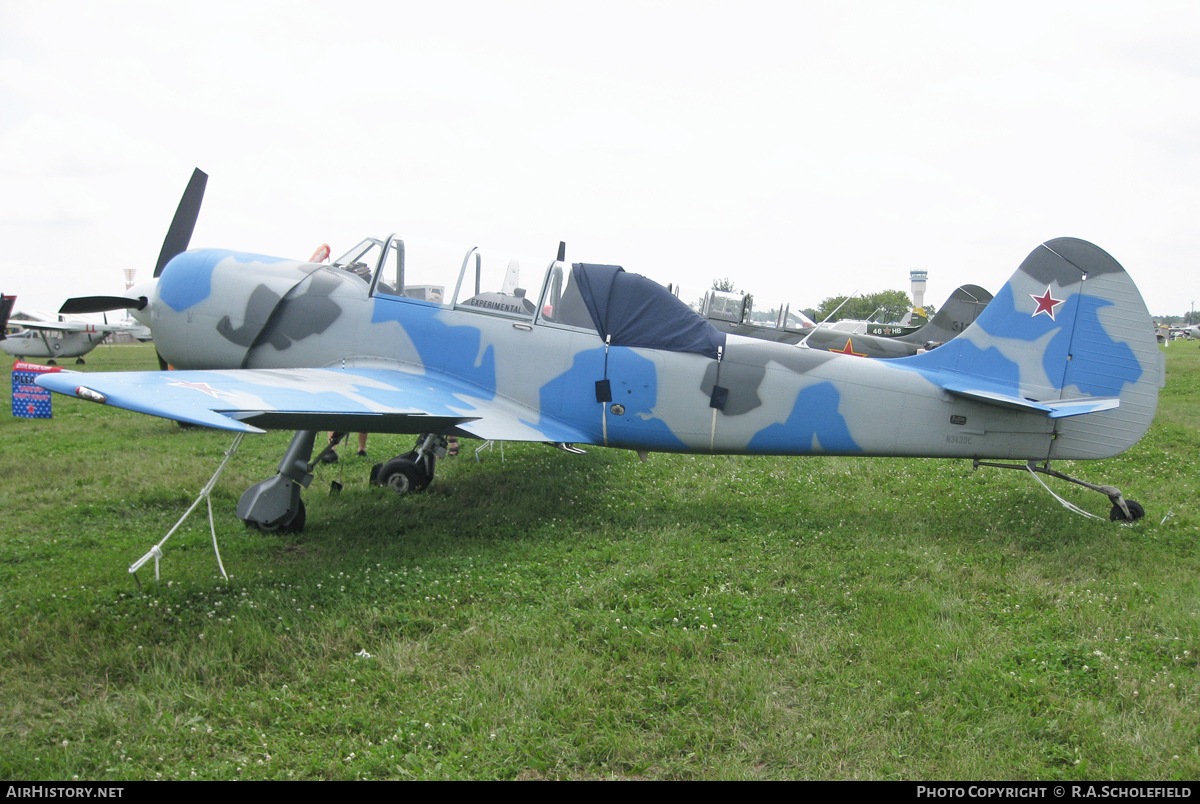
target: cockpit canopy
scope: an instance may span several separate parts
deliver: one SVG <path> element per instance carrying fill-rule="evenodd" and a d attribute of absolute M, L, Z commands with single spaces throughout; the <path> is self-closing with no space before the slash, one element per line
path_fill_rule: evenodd
<path fill-rule="evenodd" d="M 542 262 L 470 248 L 446 244 L 403 240 L 394 235 L 384 239 L 366 238 L 331 264 L 360 278 L 376 298 L 390 298 L 525 320 L 539 325 L 594 331 L 611 344 L 698 353 L 715 358 L 726 337 L 665 288 L 646 277 L 626 272 L 620 266 Z M 532 289 L 521 280 L 534 280 Z"/>
<path fill-rule="evenodd" d="M 727 338 L 661 285 L 643 276 L 626 272 L 619 266 L 576 264 L 572 266 L 572 275 L 598 332 L 612 344 L 703 354 L 716 359 Z"/>
<path fill-rule="evenodd" d="M 776 299 L 764 298 L 738 291 L 725 291 L 713 289 L 705 292 L 696 306 L 700 315 L 707 319 L 735 325 L 774 329 L 782 331 L 799 332 L 815 327 L 816 323 L 799 311 L 792 311 L 788 303 Z"/>
<path fill-rule="evenodd" d="M 357 275 L 370 286 L 372 294 L 428 302 L 442 306 L 473 307 L 529 318 L 535 313 L 536 292 L 531 299 L 521 281 L 521 268 L 524 263 L 527 277 L 540 282 L 545 271 L 544 264 L 471 248 L 465 251 L 461 246 L 435 242 L 403 240 L 393 235 L 385 240 L 367 238 L 333 262 L 333 266 Z"/>

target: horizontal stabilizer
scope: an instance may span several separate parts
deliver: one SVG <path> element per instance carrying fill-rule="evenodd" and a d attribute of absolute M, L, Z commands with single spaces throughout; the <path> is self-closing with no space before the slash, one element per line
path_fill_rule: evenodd
<path fill-rule="evenodd" d="M 943 387 L 947 392 L 968 399 L 1011 409 L 1039 411 L 1047 414 L 1048 418 L 1055 419 L 1081 415 L 1118 408 L 1120 404 L 1120 397 L 1091 397 L 1066 400 L 1037 401 L 999 392 L 953 383 L 947 383 Z"/>

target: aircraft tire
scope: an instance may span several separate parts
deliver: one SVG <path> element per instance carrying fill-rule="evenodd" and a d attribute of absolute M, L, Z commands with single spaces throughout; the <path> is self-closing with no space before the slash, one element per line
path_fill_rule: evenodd
<path fill-rule="evenodd" d="M 306 507 L 304 501 L 300 498 L 298 508 L 295 514 L 285 522 L 277 522 L 267 525 L 249 520 L 243 520 L 248 527 L 252 527 L 264 533 L 297 533 L 303 531 L 306 521 Z"/>
<path fill-rule="evenodd" d="M 380 485 L 386 486 L 399 495 L 403 495 L 423 490 L 428 485 L 429 481 L 414 461 L 404 456 L 393 459 L 384 464 L 377 474 Z"/>
<path fill-rule="evenodd" d="M 1130 516 L 1128 519 L 1119 505 L 1114 504 L 1110 512 L 1110 521 L 1127 521 L 1134 522 L 1144 518 L 1145 514 L 1143 506 L 1135 500 L 1125 500 Z"/>

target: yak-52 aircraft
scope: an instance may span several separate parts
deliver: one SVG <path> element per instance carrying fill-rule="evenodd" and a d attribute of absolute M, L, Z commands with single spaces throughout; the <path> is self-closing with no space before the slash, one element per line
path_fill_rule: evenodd
<path fill-rule="evenodd" d="M 1125 270 L 1103 250 L 1079 239 L 1054 239 L 1036 247 L 974 323 L 955 339 L 927 353 L 891 360 L 871 360 L 719 332 L 664 287 L 616 266 L 565 262 L 562 245 L 557 260 L 529 262 L 468 247 L 453 253 L 397 237 L 369 238 L 330 266 L 213 248 L 185 252 L 204 185 L 198 170 L 167 237 L 151 295 L 117 301 L 150 323 L 161 356 L 181 371 L 42 375 L 37 383 L 58 393 L 185 422 L 239 432 L 297 430 L 274 476 L 246 490 L 236 515 L 263 530 L 299 530 L 306 519 L 300 491 L 311 482 L 315 434 L 321 430 L 422 434 L 415 449 L 376 468 L 374 480 L 402 493 L 429 485 L 447 436 L 711 454 L 893 456 L 1014 460 L 1021 464 L 997 464 L 1062 477 L 1100 491 L 1112 500 L 1111 518 L 1130 521 L 1142 516 L 1142 508 L 1112 487 L 1092 485 L 1049 469 L 1051 460 L 1111 458 L 1135 444 L 1151 425 L 1164 374 L 1145 304 Z M 81 298 L 73 307 L 92 310 L 114 302 Z"/>

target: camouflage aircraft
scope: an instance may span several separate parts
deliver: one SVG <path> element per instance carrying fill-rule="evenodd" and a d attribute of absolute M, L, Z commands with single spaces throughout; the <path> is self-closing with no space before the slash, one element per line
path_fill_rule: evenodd
<path fill-rule="evenodd" d="M 880 328 L 872 324 L 869 332 L 847 331 L 840 328 L 838 323 L 804 325 L 789 315 L 786 305 L 775 323 L 766 325 L 751 321 L 744 313 L 744 294 L 714 291 L 705 298 L 700 310 L 715 328 L 727 333 L 792 344 L 802 343 L 809 348 L 863 357 L 892 358 L 909 356 L 935 347 L 955 337 L 973 323 L 992 298 L 988 291 L 976 285 L 963 285 L 956 289 L 928 323 L 906 334 L 892 335 L 871 334 Z M 714 300 L 725 304 L 710 304 Z"/>
<path fill-rule="evenodd" d="M 931 352 L 893 360 L 869 360 L 719 332 L 664 287 L 616 266 L 565 262 L 561 243 L 557 260 L 531 262 L 470 248 L 455 252 L 396 237 L 370 238 L 330 265 L 213 249 L 186 251 L 188 224 L 184 195 L 150 296 L 123 301 L 150 323 L 160 354 L 180 371 L 42 375 L 37 383 L 61 394 L 190 423 L 244 433 L 275 429 L 297 430 L 274 476 L 245 491 L 236 515 L 263 530 L 299 530 L 306 519 L 300 492 L 312 479 L 315 434 L 323 430 L 420 434 L 417 448 L 375 469 L 374 480 L 401 493 L 429 485 L 448 436 L 655 451 L 718 454 L 888 456 L 1015 460 L 1006 466 L 1058 476 L 1100 491 L 1111 499 L 1111 519 L 1137 520 L 1143 509 L 1115 488 L 1085 483 L 1049 469 L 1053 459 L 1106 459 L 1135 444 L 1151 425 L 1164 372 L 1147 311 L 1133 282 L 1114 258 L 1090 243 L 1067 237 L 1036 247 L 975 322 L 958 337 Z"/>

